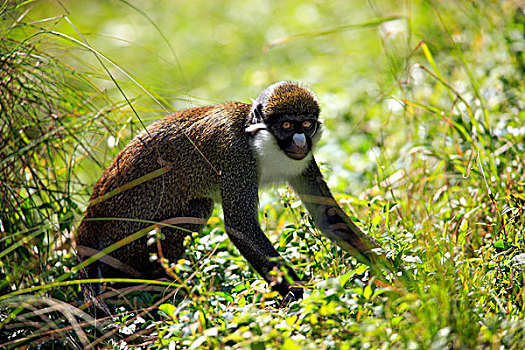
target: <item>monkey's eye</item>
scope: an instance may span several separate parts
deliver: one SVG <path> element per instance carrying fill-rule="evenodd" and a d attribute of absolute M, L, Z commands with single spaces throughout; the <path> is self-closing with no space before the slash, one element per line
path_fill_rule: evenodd
<path fill-rule="evenodd" d="M 302 126 L 304 127 L 302 128 L 308 129 L 312 128 L 313 124 L 311 121 L 303 121 Z"/>
<path fill-rule="evenodd" d="M 283 129 L 287 130 L 291 128 L 292 128 L 292 124 L 288 121 L 284 121 L 281 126 L 282 126 Z"/>

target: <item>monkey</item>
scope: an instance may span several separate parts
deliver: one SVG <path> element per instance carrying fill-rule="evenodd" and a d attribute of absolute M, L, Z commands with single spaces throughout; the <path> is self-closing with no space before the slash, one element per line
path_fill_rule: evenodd
<path fill-rule="evenodd" d="M 128 143 L 104 172 L 94 187 L 89 205 L 77 232 L 76 247 L 81 261 L 86 262 L 85 275 L 90 278 L 126 277 L 137 278 L 159 278 L 167 276 L 164 268 L 158 262 L 150 260 L 150 255 L 158 251 L 157 245 L 148 245 L 146 234 L 135 235 L 154 226 L 162 232 L 162 255 L 171 262 L 179 260 L 185 254 L 184 239 L 190 232 L 199 232 L 212 214 L 215 203 L 222 203 L 225 230 L 230 240 L 251 265 L 284 299 L 289 301 L 302 299 L 304 287 L 296 272 L 281 257 L 260 227 L 258 219 L 258 193 L 260 187 L 278 183 L 287 182 L 295 192 L 313 219 L 318 229 L 359 261 L 373 266 L 384 259 L 379 244 L 356 226 L 334 199 L 313 155 L 322 133 L 319 102 L 312 91 L 301 83 L 281 81 L 266 88 L 251 104 L 236 102 L 186 109 L 164 117 L 153 123 Z M 278 278 L 272 271 L 277 269 L 287 272 L 288 278 Z M 94 255 L 99 258 L 89 264 L 87 260 Z M 99 252 L 109 247 L 112 251 L 108 254 Z M 99 289 L 90 291 L 99 295 Z"/>

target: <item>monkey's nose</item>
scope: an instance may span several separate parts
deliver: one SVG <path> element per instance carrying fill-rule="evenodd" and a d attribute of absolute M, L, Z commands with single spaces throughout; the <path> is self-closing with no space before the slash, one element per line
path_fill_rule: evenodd
<path fill-rule="evenodd" d="M 294 134 L 293 139 L 294 142 L 297 147 L 302 148 L 306 147 L 306 138 L 304 134 Z"/>

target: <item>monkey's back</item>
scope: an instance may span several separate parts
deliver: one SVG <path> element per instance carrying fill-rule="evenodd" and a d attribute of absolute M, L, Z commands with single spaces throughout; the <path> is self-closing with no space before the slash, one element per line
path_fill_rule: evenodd
<path fill-rule="evenodd" d="M 105 171 L 94 187 L 90 205 L 78 230 L 77 245 L 81 258 L 85 259 L 95 251 L 101 250 L 116 242 L 153 224 L 177 217 L 204 217 L 211 215 L 213 203 L 210 198 L 216 199 L 219 193 L 221 176 L 228 172 L 228 165 L 235 156 L 236 143 L 248 143 L 248 137 L 244 131 L 249 122 L 248 118 L 251 105 L 233 102 L 225 104 L 187 109 L 165 117 L 155 122 L 129 142 Z M 111 256 L 135 270 L 142 272 L 152 271 L 148 256 L 157 249 L 146 245 L 146 237 L 134 241 L 116 250 Z M 184 231 L 167 229 L 168 234 L 163 245 L 171 249 L 163 251 L 167 258 L 176 258 L 182 254 Z M 122 276 L 127 274 L 101 265 L 102 276 L 89 276 L 96 277 Z M 197 230 L 200 226 L 180 225 L 191 230 Z M 253 166 L 255 162 L 249 161 L 247 166 Z M 243 155 L 249 160 L 252 155 Z"/>

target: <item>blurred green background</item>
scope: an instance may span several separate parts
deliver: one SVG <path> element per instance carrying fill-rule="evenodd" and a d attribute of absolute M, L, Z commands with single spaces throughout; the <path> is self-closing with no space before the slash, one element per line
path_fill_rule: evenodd
<path fill-rule="evenodd" d="M 81 34 L 89 45 L 116 63 L 146 89 L 162 99 L 164 106 L 170 110 L 234 100 L 248 102 L 268 85 L 281 79 L 304 82 L 318 94 L 326 127 L 318 158 L 332 166 L 331 185 L 343 191 L 361 191 L 370 185 L 372 175 L 384 146 L 393 154 L 413 136 L 411 128 L 417 128 L 417 121 L 406 119 L 400 100 L 413 92 L 409 85 L 411 64 L 409 60 L 418 61 L 422 55 L 416 44 L 424 38 L 434 51 L 450 50 L 450 43 L 440 37 L 435 43 L 433 37 L 442 35 L 442 24 L 435 20 L 435 6 L 454 17 L 446 23 L 454 31 L 456 18 L 475 16 L 476 6 L 459 3 L 453 8 L 425 2 L 383 1 L 152 1 L 91 1 L 43 2 L 37 1 L 28 15 L 33 21 L 65 14 L 69 20 L 62 18 L 51 19 L 41 25 L 82 41 Z M 77 45 L 62 53 L 64 40 L 48 34 L 44 40 L 56 49 L 56 54 L 80 71 L 98 72 L 101 78 L 93 80 L 115 100 L 123 98 L 92 53 Z M 164 110 L 118 70 L 106 63 L 130 99 L 138 99 L 133 103 L 142 119 L 152 119 L 167 114 Z M 468 45 L 480 34 L 461 31 L 461 45 Z M 123 113 L 115 118 L 115 122 L 125 123 L 130 115 Z M 108 159 L 101 161 L 105 166 L 114 153 L 110 152 Z M 129 130 L 118 128 L 125 134 Z"/>
<path fill-rule="evenodd" d="M 427 64 L 417 43 L 426 41 L 444 73 L 454 79 L 448 82 L 472 101 L 466 65 L 479 67 L 487 77 L 480 93 L 495 105 L 508 97 L 492 81 L 510 72 L 504 71 L 514 60 L 506 48 L 513 36 L 500 17 L 515 16 L 515 2 L 423 1 L 114 1 L 35 1 L 25 21 L 53 18 L 39 24 L 82 41 L 81 35 L 90 46 L 110 59 L 134 78 L 141 86 L 162 99 L 165 108 L 172 110 L 233 100 L 248 102 L 268 85 L 281 79 L 304 82 L 318 94 L 326 126 L 322 147 L 317 152 L 318 158 L 332 167 L 331 185 L 342 191 L 360 191 L 369 186 L 379 159 L 397 157 L 397 150 L 418 144 L 418 133 L 424 141 L 433 124 L 418 124 L 418 111 L 407 114 L 400 99 L 429 99 L 445 109 L 451 108 L 453 101 L 442 100 L 442 88 L 434 89 L 435 81 L 414 67 L 415 62 Z M 63 59 L 80 71 L 98 72 L 97 85 L 115 99 L 122 100 L 122 96 L 92 53 L 78 46 L 67 46 Z M 108 65 L 129 98 L 138 100 L 133 103 L 142 119 L 156 118 L 167 113 L 121 72 Z M 48 34 L 43 40 L 55 48 L 59 57 L 65 40 Z M 502 54 L 495 56 L 484 56 L 484 50 L 498 50 Z M 123 124 L 130 116 L 124 113 L 114 120 Z M 390 168 L 382 177 L 386 177 L 398 169 Z"/>
<path fill-rule="evenodd" d="M 489 75 L 480 93 L 495 105 L 508 97 L 492 83 L 506 73 L 505 67 L 513 64 L 505 38 L 513 36 L 500 17 L 515 15 L 515 2 L 423 1 L 116 1 L 34 1 L 25 21 L 48 19 L 39 25 L 86 42 L 131 75 L 142 87 L 161 99 L 165 108 L 173 110 L 233 100 L 248 102 L 268 85 L 281 79 L 304 82 L 318 94 L 327 128 L 317 157 L 332 167 L 331 185 L 342 191 L 360 191 L 369 186 L 379 159 L 397 157 L 398 150 L 418 144 L 417 134 L 427 143 L 426 135 L 433 125 L 417 123 L 419 111 L 407 114 L 401 99 L 417 100 L 428 99 L 445 109 L 452 107 L 454 101 L 442 99 L 443 88 L 433 89 L 435 82 L 413 66 L 417 63 L 427 64 L 418 45 L 424 39 L 442 70 L 455 79 L 449 82 L 460 93 L 468 92 L 466 99 L 472 101 L 466 65 L 474 65 Z M 93 81 L 111 97 L 122 101 L 122 96 L 92 53 L 77 45 L 63 47 L 64 39 L 47 34 L 43 40 L 76 69 L 101 77 Z M 106 62 L 108 67 L 138 111 L 142 119 L 156 118 L 167 113 L 136 84 Z M 485 57 L 483 50 L 498 50 L 502 55 Z M 125 123 L 130 116 L 123 112 L 114 122 Z M 398 169 L 391 168 L 379 177 L 386 177 Z M 104 166 L 115 153 L 111 151 L 107 160 L 100 160 Z M 129 130 L 119 128 L 121 135 Z"/>

